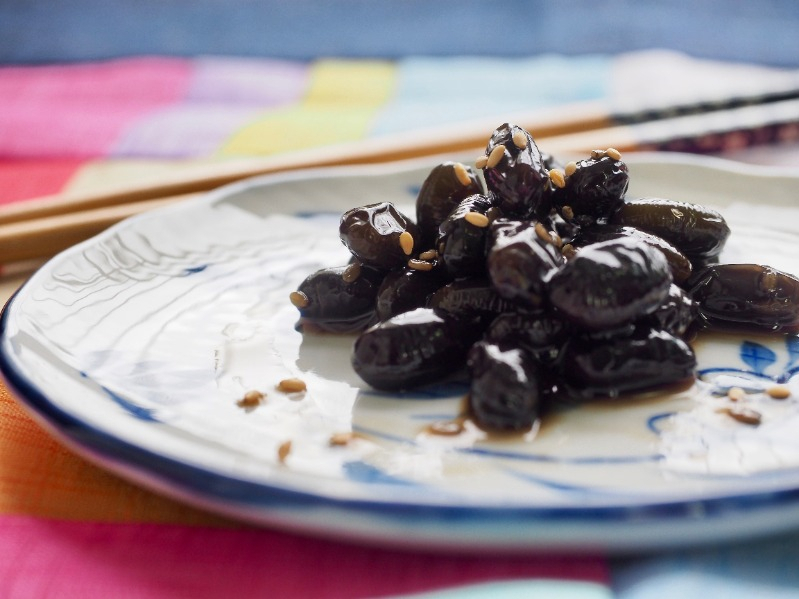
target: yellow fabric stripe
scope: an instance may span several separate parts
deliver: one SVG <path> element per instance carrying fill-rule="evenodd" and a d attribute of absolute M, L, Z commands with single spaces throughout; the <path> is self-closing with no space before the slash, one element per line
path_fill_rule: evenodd
<path fill-rule="evenodd" d="M 221 155 L 261 155 L 292 151 L 349 141 L 356 141 L 367 137 L 376 114 L 389 100 L 394 90 L 396 69 L 393 63 L 385 61 L 321 60 L 311 67 L 309 89 L 301 104 L 269 112 L 236 133 L 222 146 Z"/>

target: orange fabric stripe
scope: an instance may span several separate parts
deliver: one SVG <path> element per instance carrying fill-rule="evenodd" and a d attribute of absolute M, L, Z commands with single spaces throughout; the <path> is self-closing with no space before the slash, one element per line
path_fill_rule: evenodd
<path fill-rule="evenodd" d="M 232 525 L 229 521 L 157 495 L 123 480 L 93 465 L 65 448 L 36 423 L 13 398 L 5 386 L 0 385 L 0 514 L 27 515 L 62 519 L 116 522 L 149 522 L 223 526 Z"/>

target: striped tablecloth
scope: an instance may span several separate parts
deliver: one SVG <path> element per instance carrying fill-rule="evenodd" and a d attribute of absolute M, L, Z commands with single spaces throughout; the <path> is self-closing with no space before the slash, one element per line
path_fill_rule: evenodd
<path fill-rule="evenodd" d="M 695 60 L 669 52 L 642 52 L 616 56 L 543 56 L 526 59 L 412 58 L 394 61 L 320 59 L 309 63 L 261 59 L 136 57 L 103 62 L 31 67 L 0 66 L 0 203 L 19 202 L 64 190 L 91 190 L 116 182 L 154 180 L 162 174 L 240 156 L 269 155 L 486 117 L 503 118 L 503 114 L 597 99 L 616 106 L 670 96 L 685 100 L 726 89 L 732 95 L 797 80 L 797 72 Z M 671 588 L 715 589 L 719 571 L 750 554 L 738 547 L 619 563 L 601 555 L 440 555 L 349 545 L 333 539 L 305 538 L 277 531 L 253 528 L 184 506 L 138 488 L 83 461 L 58 444 L 0 386 L 0 597 L 386 597 L 425 592 L 438 597 L 463 584 L 491 584 L 491 596 L 559 597 L 656 597 L 657 581 L 666 576 Z M 757 584 L 783 598 L 799 582 L 795 568 L 781 570 L 774 564 L 799 559 L 799 536 L 765 545 L 772 559 L 765 585 L 754 575 L 734 587 L 742 592 Z M 737 150 L 736 158 L 799 167 L 795 143 L 779 147 Z M 6 298 L 25 276 L 7 265 L 0 287 Z M 474 596 L 486 596 L 487 587 L 473 587 Z"/>

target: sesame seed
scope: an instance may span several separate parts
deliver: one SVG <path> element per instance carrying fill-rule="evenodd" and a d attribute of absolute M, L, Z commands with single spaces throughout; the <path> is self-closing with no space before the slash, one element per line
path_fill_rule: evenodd
<path fill-rule="evenodd" d="M 565 176 L 571 176 L 577 169 L 577 163 L 573 161 L 570 162 L 565 165 L 564 173 L 565 171 Z"/>
<path fill-rule="evenodd" d="M 303 292 L 299 291 L 294 291 L 290 293 L 289 298 L 292 304 L 296 307 L 301 309 L 307 307 L 310 302 L 309 298 Z"/>
<path fill-rule="evenodd" d="M 568 205 L 564 205 L 561 210 L 561 213 L 564 219 L 569 220 L 573 219 L 574 217 L 574 213 L 572 208 Z"/>
<path fill-rule="evenodd" d="M 790 388 L 786 385 L 776 385 L 769 387 L 766 391 L 769 396 L 774 399 L 787 399 L 791 394 Z"/>
<path fill-rule="evenodd" d="M 605 154 L 609 157 L 615 161 L 617 161 L 621 160 L 622 155 L 621 154 L 618 150 L 612 147 L 610 147 L 605 150 Z"/>
<path fill-rule="evenodd" d="M 347 283 L 351 283 L 357 280 L 361 273 L 361 262 L 353 262 L 345 268 L 342 274 L 342 279 Z"/>
<path fill-rule="evenodd" d="M 284 442 L 279 446 L 277 451 L 278 459 L 280 463 L 285 463 L 285 461 L 291 451 L 292 446 L 292 442 L 289 440 Z"/>
<path fill-rule="evenodd" d="M 446 249 L 446 243 L 442 241 L 439 245 L 437 250 L 439 255 L 444 254 Z"/>
<path fill-rule="evenodd" d="M 334 446 L 343 446 L 347 445 L 355 439 L 356 435 L 352 432 L 340 432 L 332 434 L 329 440 L 329 445 Z"/>
<path fill-rule="evenodd" d="M 425 251 L 419 254 L 418 258 L 421 260 L 433 260 L 437 258 L 438 257 L 438 253 L 433 249 Z"/>
<path fill-rule="evenodd" d="M 403 231 L 399 236 L 399 243 L 405 255 L 409 255 L 413 252 L 414 242 L 413 236 L 407 231 Z"/>
<path fill-rule="evenodd" d="M 564 174 L 560 169 L 551 169 L 548 173 L 550 179 L 555 186 L 556 187 L 561 189 L 565 187 L 566 183 L 565 179 Z"/>
<path fill-rule="evenodd" d="M 247 408 L 256 406 L 260 404 L 266 396 L 262 392 L 255 390 L 251 390 L 246 392 L 242 398 L 236 402 L 238 406 Z"/>
<path fill-rule="evenodd" d="M 453 169 L 458 180 L 463 186 L 469 186 L 472 181 L 468 171 L 465 166 L 461 163 L 454 163 Z"/>
<path fill-rule="evenodd" d="M 465 214 L 464 219 L 469 223 L 480 228 L 487 227 L 490 223 L 488 217 L 478 212 L 471 211 Z"/>
<path fill-rule="evenodd" d="M 493 168 L 497 166 L 504 156 L 506 149 L 505 145 L 499 144 L 491 150 L 486 163 L 486 168 Z"/>
<path fill-rule="evenodd" d="M 743 407 L 738 407 L 725 410 L 727 414 L 737 421 L 746 424 L 758 426 L 762 420 L 762 416 L 758 411 Z"/>
<path fill-rule="evenodd" d="M 552 240 L 549 232 L 543 224 L 537 221 L 534 228 L 535 232 L 539 239 L 547 243 L 551 243 Z"/>
<path fill-rule="evenodd" d="M 740 401 L 744 399 L 746 395 L 745 390 L 739 387 L 731 387 L 727 393 L 727 397 L 732 401 Z"/>
<path fill-rule="evenodd" d="M 570 259 L 574 257 L 577 253 L 577 251 L 572 244 L 566 243 L 561 249 L 561 253 L 566 259 Z"/>
<path fill-rule="evenodd" d="M 484 155 L 480 155 L 475 161 L 475 167 L 481 169 L 485 168 L 488 160 L 488 157 Z"/>
<path fill-rule="evenodd" d="M 455 436 L 464 432 L 465 430 L 464 422 L 460 419 L 454 419 L 456 420 L 439 421 L 432 423 L 428 429 L 430 433 L 443 436 Z"/>
<path fill-rule="evenodd" d="M 427 261 L 415 259 L 410 259 L 408 262 L 408 267 L 414 270 L 429 271 L 433 269 L 433 263 Z"/>
<path fill-rule="evenodd" d="M 528 143 L 527 136 L 524 131 L 520 129 L 516 129 L 513 134 L 512 137 L 513 144 L 519 149 L 525 149 Z"/>
<path fill-rule="evenodd" d="M 604 150 L 592 150 L 590 155 L 591 159 L 597 160 L 602 158 L 606 155 Z"/>
<path fill-rule="evenodd" d="M 296 378 L 288 378 L 280 381 L 277 386 L 277 390 L 287 393 L 293 393 L 302 392 L 306 391 L 307 387 L 305 382 L 300 379 Z"/>

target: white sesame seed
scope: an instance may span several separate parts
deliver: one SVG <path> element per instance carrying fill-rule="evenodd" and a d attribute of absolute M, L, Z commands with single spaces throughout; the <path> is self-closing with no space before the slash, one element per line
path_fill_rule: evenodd
<path fill-rule="evenodd" d="M 414 244 L 414 240 L 412 235 L 407 231 L 403 231 L 399 236 L 399 243 L 403 252 L 407 255 L 411 255 L 413 251 Z"/>
<path fill-rule="evenodd" d="M 486 164 L 486 168 L 493 168 L 497 166 L 504 156 L 506 149 L 505 145 L 499 144 L 493 148 L 488 157 Z"/>
<path fill-rule="evenodd" d="M 487 227 L 490 223 L 488 217 L 478 212 L 471 211 L 464 216 L 464 220 L 475 226 L 482 228 Z"/>
<path fill-rule="evenodd" d="M 464 186 L 469 186 L 472 181 L 467 169 L 462 163 L 455 163 L 453 167 L 456 176 L 459 182 Z"/>
<path fill-rule="evenodd" d="M 304 308 L 308 306 L 310 302 L 309 298 L 301 291 L 294 291 L 290 293 L 289 298 L 291 302 L 295 307 L 300 308 Z"/>
<path fill-rule="evenodd" d="M 516 129 L 513 134 L 512 137 L 513 144 L 520 149 L 525 149 L 528 143 L 527 136 L 524 131 L 520 129 Z"/>
<path fill-rule="evenodd" d="M 567 177 L 572 175 L 577 169 L 577 163 L 573 161 L 571 161 L 565 165 L 565 170 L 564 168 L 565 176 L 568 176 Z"/>
<path fill-rule="evenodd" d="M 769 387 L 766 391 L 769 396 L 774 399 L 787 399 L 791 394 L 790 388 L 786 385 L 776 385 Z"/>
<path fill-rule="evenodd" d="M 548 172 L 550 179 L 554 186 L 561 189 L 565 187 L 566 183 L 565 179 L 564 174 L 560 169 L 553 169 Z"/>

